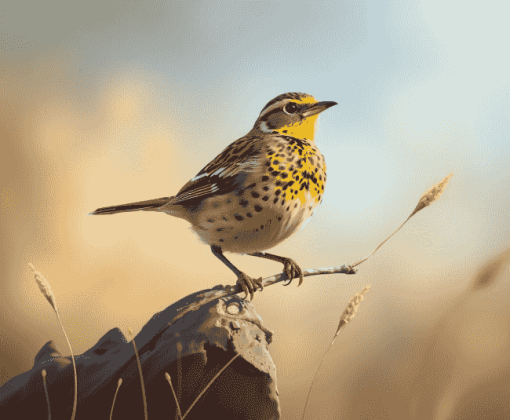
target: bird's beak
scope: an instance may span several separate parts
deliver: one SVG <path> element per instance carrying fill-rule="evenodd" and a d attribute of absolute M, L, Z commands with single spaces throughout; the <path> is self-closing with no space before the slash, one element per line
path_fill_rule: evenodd
<path fill-rule="evenodd" d="M 302 117 L 306 118 L 320 113 L 333 106 L 337 105 L 337 103 L 333 101 L 322 101 L 311 105 L 301 113 Z"/>

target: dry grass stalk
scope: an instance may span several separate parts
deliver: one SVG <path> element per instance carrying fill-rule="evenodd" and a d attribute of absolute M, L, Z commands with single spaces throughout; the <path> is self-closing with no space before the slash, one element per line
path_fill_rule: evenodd
<path fill-rule="evenodd" d="M 111 420 L 112 420 L 113 412 L 116 399 L 118 392 L 123 380 L 121 377 L 118 381 L 118 383 L 114 397 L 111 410 L 110 419 Z"/>
<path fill-rule="evenodd" d="M 364 296 L 368 291 L 372 285 L 367 285 L 363 290 L 351 298 L 346 308 L 343 312 L 340 318 L 339 324 L 336 331 L 331 343 L 327 350 L 325 352 L 313 379 L 307 397 L 303 411 L 302 419 L 304 419 L 308 402 L 316 379 L 322 365 L 329 351 L 332 347 L 334 343 L 336 338 L 341 330 L 346 324 L 350 322 L 355 315 L 361 302 L 364 298 Z"/>
<path fill-rule="evenodd" d="M 418 212 L 438 200 L 444 191 L 453 173 L 451 173 L 437 184 L 432 187 L 425 192 L 420 198 L 418 203 L 416 207 L 407 219 L 403 222 L 401 226 L 397 229 L 387 238 L 370 254 L 366 257 L 352 265 L 350 267 L 354 268 L 359 265 L 365 261 L 377 251 L 387 241 L 405 225 L 409 220 L 412 217 Z"/>
<path fill-rule="evenodd" d="M 60 317 L 55 298 L 50 285 L 48 281 L 43 277 L 41 273 L 37 271 L 33 265 L 29 263 L 29 267 L 34 274 L 35 279 L 38 285 L 40 290 L 51 305 L 53 307 L 70 350 L 71 356 L 71 360 L 73 365 L 74 373 L 74 397 L 73 410 L 71 420 L 74 420 L 76 415 L 77 399 L 77 374 L 75 360 L 72 348 L 69 340 Z"/>
<path fill-rule="evenodd" d="M 137 349 L 133 332 L 130 327 L 129 329 L 128 327 L 128 331 L 132 338 L 132 341 L 134 348 L 140 376 L 141 382 L 142 394 L 144 406 L 144 410 L 145 420 L 148 420 L 148 414 L 146 398 L 144 383 L 141 364 L 139 357 L 139 355 Z"/>
<path fill-rule="evenodd" d="M 182 418 L 182 420 L 184 420 L 194 406 L 212 384 L 219 376 L 235 359 L 241 355 L 241 353 L 238 353 L 216 374 L 202 391 L 197 397 L 188 409 Z"/>
<path fill-rule="evenodd" d="M 178 399 L 172 384 L 170 375 L 166 372 L 165 373 L 165 377 L 168 382 L 170 386 L 176 403 L 177 408 L 178 418 L 182 420 L 182 415 L 179 404 Z"/>
<path fill-rule="evenodd" d="M 48 394 L 46 379 L 47 373 L 45 369 L 44 368 L 41 372 L 41 373 L 43 380 L 43 384 L 48 407 L 48 419 L 51 420 L 51 412 L 50 407 L 49 392 Z"/>

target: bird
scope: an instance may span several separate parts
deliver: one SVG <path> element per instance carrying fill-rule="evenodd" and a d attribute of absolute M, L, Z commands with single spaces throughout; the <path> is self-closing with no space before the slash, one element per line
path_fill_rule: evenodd
<path fill-rule="evenodd" d="M 89 214 L 94 215 L 106 215 L 134 211 L 157 211 L 183 219 L 192 224 L 191 228 L 205 244 L 209 245 L 212 253 L 233 271 L 247 299 L 253 300 L 254 294 L 258 289 L 263 290 L 262 278 L 251 277 L 234 266 L 223 253 L 245 254 L 282 263 L 289 284 L 299 277 L 299 287 L 303 281 L 303 270 L 293 259 L 272 254 L 266 252 L 299 231 L 313 214 L 314 210 L 323 200 L 327 177 L 325 160 L 315 143 L 316 122 L 320 113 L 337 104 L 333 101 L 318 101 L 312 95 L 296 92 L 288 92 L 277 96 L 266 104 L 260 113 L 252 129 L 244 136 L 233 142 L 179 190 L 175 196 L 166 197 L 100 208 Z"/>

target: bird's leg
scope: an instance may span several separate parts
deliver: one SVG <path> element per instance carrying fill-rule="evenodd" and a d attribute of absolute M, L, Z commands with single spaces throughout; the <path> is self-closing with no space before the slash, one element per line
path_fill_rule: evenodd
<path fill-rule="evenodd" d="M 288 283 L 284 284 L 286 286 L 290 284 L 295 277 L 299 277 L 299 282 L 298 286 L 302 285 L 303 279 L 303 271 L 296 262 L 292 259 L 271 254 L 264 252 L 255 252 L 247 255 L 263 258 L 282 263 L 284 266 L 284 271 L 287 276 L 289 280 Z"/>
<path fill-rule="evenodd" d="M 250 277 L 235 267 L 223 254 L 221 247 L 213 245 L 212 244 L 211 249 L 212 253 L 218 258 L 226 265 L 236 274 L 237 278 L 237 283 L 240 284 L 245 294 L 245 298 L 246 300 L 249 294 L 252 301 L 254 297 L 254 293 L 259 287 L 262 292 L 263 288 L 262 281 L 262 277 L 255 279 Z"/>

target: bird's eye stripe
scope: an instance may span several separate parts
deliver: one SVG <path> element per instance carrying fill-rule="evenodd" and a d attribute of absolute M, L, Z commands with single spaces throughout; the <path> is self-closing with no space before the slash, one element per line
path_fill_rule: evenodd
<path fill-rule="evenodd" d="M 279 108 L 277 108 L 270 110 L 260 117 L 259 116 L 259 121 L 263 122 L 267 121 L 269 117 L 273 114 L 281 111 L 281 108 L 277 107 Z"/>

